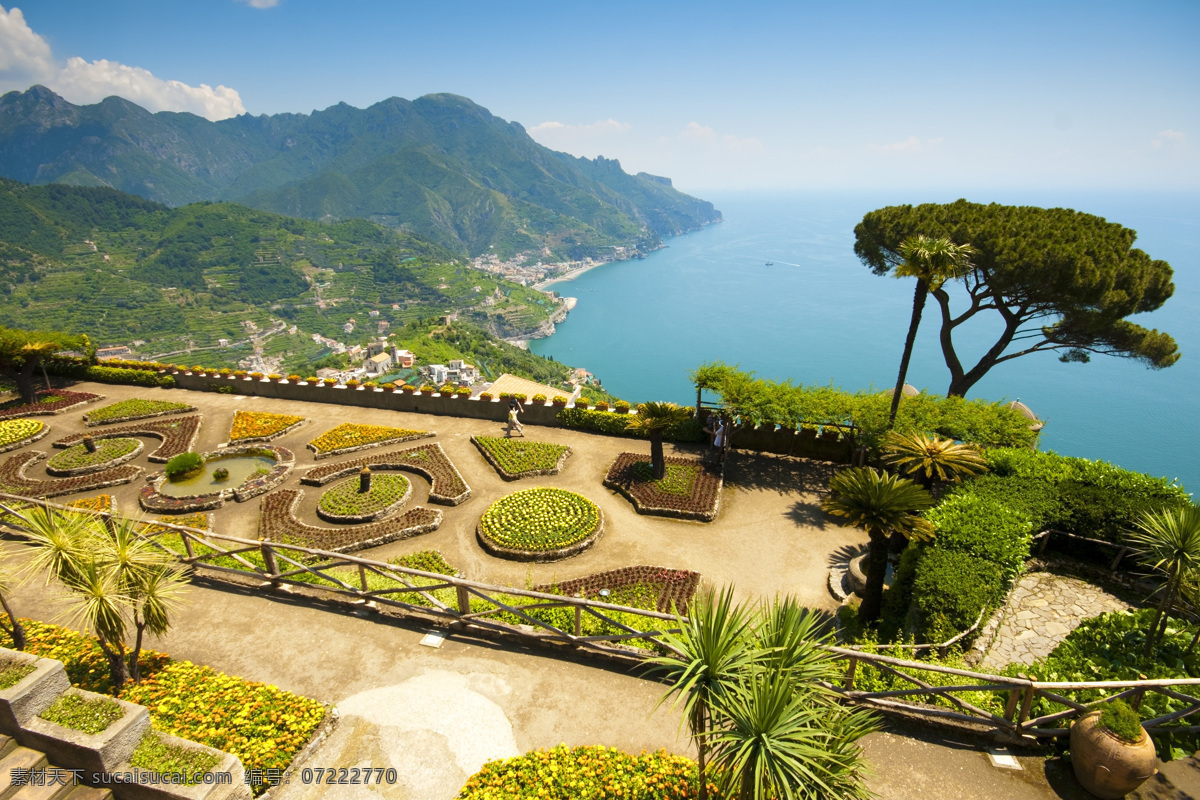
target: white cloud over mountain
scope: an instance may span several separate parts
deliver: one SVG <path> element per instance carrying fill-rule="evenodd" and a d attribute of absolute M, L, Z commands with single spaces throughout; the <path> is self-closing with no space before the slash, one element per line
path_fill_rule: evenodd
<path fill-rule="evenodd" d="M 7 11 L 0 5 L 0 90 L 23 90 L 36 83 L 44 84 L 71 102 L 79 104 L 93 103 L 111 95 L 117 95 L 153 111 L 187 111 L 214 121 L 244 113 L 245 108 L 237 91 L 225 86 L 212 87 L 206 84 L 192 86 L 179 81 L 161 79 L 145 69 L 102 59 L 90 62 L 78 57 L 69 57 L 64 64 L 56 59 L 48 43 L 30 28 L 19 7 Z"/>

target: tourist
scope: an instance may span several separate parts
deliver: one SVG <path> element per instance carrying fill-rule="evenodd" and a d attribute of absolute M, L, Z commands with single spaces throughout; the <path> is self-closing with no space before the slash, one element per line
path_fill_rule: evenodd
<path fill-rule="evenodd" d="M 523 411 L 520 401 L 515 398 L 511 398 L 509 406 L 508 419 L 507 436 L 511 437 L 514 430 L 524 436 L 523 427 L 518 419 L 518 414 Z"/>

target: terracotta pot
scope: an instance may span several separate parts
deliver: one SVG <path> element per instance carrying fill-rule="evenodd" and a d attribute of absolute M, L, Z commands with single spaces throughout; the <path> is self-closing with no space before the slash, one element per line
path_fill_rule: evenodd
<path fill-rule="evenodd" d="M 1099 726 L 1100 711 L 1094 711 L 1078 719 L 1070 728 L 1070 747 L 1072 764 L 1077 779 L 1086 790 L 1103 800 L 1119 800 L 1157 772 L 1157 761 L 1153 743 L 1143 729 L 1140 741 L 1132 745 Z"/>

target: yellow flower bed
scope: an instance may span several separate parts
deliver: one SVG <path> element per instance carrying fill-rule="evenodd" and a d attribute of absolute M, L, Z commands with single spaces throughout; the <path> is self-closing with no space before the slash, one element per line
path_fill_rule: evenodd
<path fill-rule="evenodd" d="M 343 423 L 309 442 L 307 446 L 319 454 L 323 454 L 376 443 L 405 440 L 427 436 L 427 431 L 406 429 L 384 426 L 347 423 Z"/>
<path fill-rule="evenodd" d="M 0 447 L 16 443 L 35 435 L 44 429 L 45 423 L 36 420 L 24 418 L 20 419 L 0 420 Z"/>
<path fill-rule="evenodd" d="M 114 503 L 112 495 L 106 494 L 102 494 L 94 497 L 83 498 L 67 503 L 70 507 L 99 512 L 112 512 L 114 507 Z"/>
<path fill-rule="evenodd" d="M 299 416 L 278 414 L 263 412 L 251 412 L 239 410 L 235 412 L 228 441 L 235 442 L 256 439 L 264 439 L 276 437 L 282 434 L 292 427 L 304 422 L 305 418 Z"/>

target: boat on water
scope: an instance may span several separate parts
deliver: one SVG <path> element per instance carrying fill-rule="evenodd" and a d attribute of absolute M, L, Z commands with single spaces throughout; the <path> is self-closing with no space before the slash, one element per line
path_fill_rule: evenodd
<path fill-rule="evenodd" d="M 767 261 L 765 265 L 767 266 L 771 266 L 775 263 L 772 261 Z"/>

